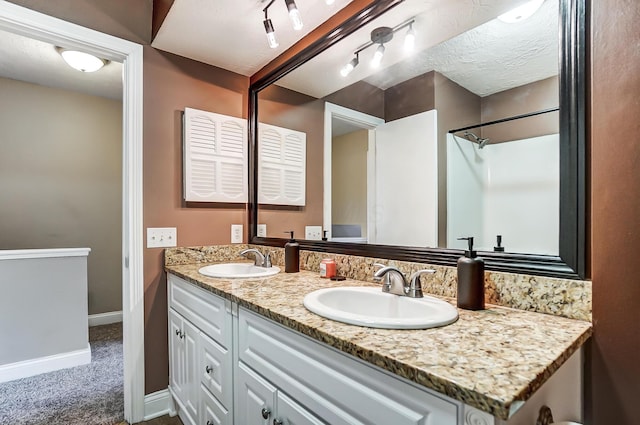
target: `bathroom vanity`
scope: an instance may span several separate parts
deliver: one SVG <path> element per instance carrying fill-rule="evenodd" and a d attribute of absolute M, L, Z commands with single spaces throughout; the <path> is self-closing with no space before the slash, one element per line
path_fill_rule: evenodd
<path fill-rule="evenodd" d="M 307 271 L 293 274 L 281 273 L 265 279 L 215 279 L 197 273 L 202 264 L 167 265 L 169 309 L 170 389 L 177 411 L 185 424 L 382 424 L 479 425 L 530 424 L 542 404 L 550 405 L 557 417 L 572 415 L 572 419 L 581 419 L 581 345 L 591 336 L 591 323 L 490 305 L 480 312 L 459 310 L 459 321 L 444 327 L 421 330 L 399 330 L 375 329 L 344 324 L 317 316 L 302 305 L 305 294 L 320 288 L 334 286 L 373 286 L 370 282 L 352 280 L 333 282 Z"/>

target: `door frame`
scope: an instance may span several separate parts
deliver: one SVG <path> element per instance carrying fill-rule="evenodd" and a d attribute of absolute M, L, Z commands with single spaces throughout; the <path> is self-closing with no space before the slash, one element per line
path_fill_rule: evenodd
<path fill-rule="evenodd" d="M 71 23 L 0 0 L 0 29 L 66 48 L 77 48 L 103 58 L 123 63 L 123 155 L 122 268 L 124 383 L 124 418 L 130 423 L 142 421 L 144 417 L 144 320 L 143 255 L 143 167 L 143 134 L 142 130 L 143 110 L 143 49 L 141 45 Z"/>
<path fill-rule="evenodd" d="M 375 128 L 385 122 L 383 119 L 325 101 L 324 110 L 324 140 L 323 163 L 323 229 L 327 230 L 328 236 L 331 240 L 332 232 L 332 144 L 333 139 L 332 130 L 332 119 L 336 118 L 350 122 L 368 131 L 367 174 L 367 240 L 370 244 L 375 236 L 375 222 L 374 218 L 375 200 Z"/>

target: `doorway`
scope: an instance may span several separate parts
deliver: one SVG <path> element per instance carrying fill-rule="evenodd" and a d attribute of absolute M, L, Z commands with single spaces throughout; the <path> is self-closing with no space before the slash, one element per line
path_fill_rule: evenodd
<path fill-rule="evenodd" d="M 128 422 L 140 422 L 144 417 L 144 326 L 143 271 L 142 178 L 142 46 L 137 44 L 70 23 L 6 2 L 0 2 L 0 29 L 66 48 L 77 48 L 103 58 L 123 63 L 123 169 L 122 176 L 123 186 L 122 209 L 122 260 L 124 383 L 124 416 Z"/>

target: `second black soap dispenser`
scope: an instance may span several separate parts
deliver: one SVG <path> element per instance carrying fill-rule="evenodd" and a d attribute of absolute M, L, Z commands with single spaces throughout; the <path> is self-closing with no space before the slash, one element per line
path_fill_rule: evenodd
<path fill-rule="evenodd" d="M 457 262 L 457 307 L 470 310 L 480 310 L 484 309 L 484 262 L 481 258 L 477 257 L 477 252 L 473 250 L 474 237 L 468 237 L 464 238 L 458 238 L 458 240 L 468 240 L 468 249 L 463 257 L 460 257 Z"/>
<path fill-rule="evenodd" d="M 294 273 L 299 272 L 299 244 L 295 241 L 294 236 L 294 231 L 288 231 L 284 233 L 290 233 L 290 240 L 284 245 L 285 251 L 285 273 Z"/>

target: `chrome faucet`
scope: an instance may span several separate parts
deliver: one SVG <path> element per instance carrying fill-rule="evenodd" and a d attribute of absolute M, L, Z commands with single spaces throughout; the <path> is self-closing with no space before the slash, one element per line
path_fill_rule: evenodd
<path fill-rule="evenodd" d="M 254 265 L 267 268 L 272 267 L 271 257 L 269 251 L 265 256 L 261 252 L 254 248 L 249 248 L 239 252 L 239 255 L 248 258 L 249 254 L 253 254 L 254 258 Z"/>
<path fill-rule="evenodd" d="M 374 273 L 374 280 L 383 282 L 382 290 L 393 294 L 415 298 L 419 298 L 423 297 L 423 293 L 420 280 L 420 276 L 423 274 L 430 274 L 435 273 L 435 270 L 427 269 L 419 270 L 413 273 L 408 281 L 403 273 L 393 266 L 386 266 L 376 263 L 375 266 L 382 267 Z"/>

